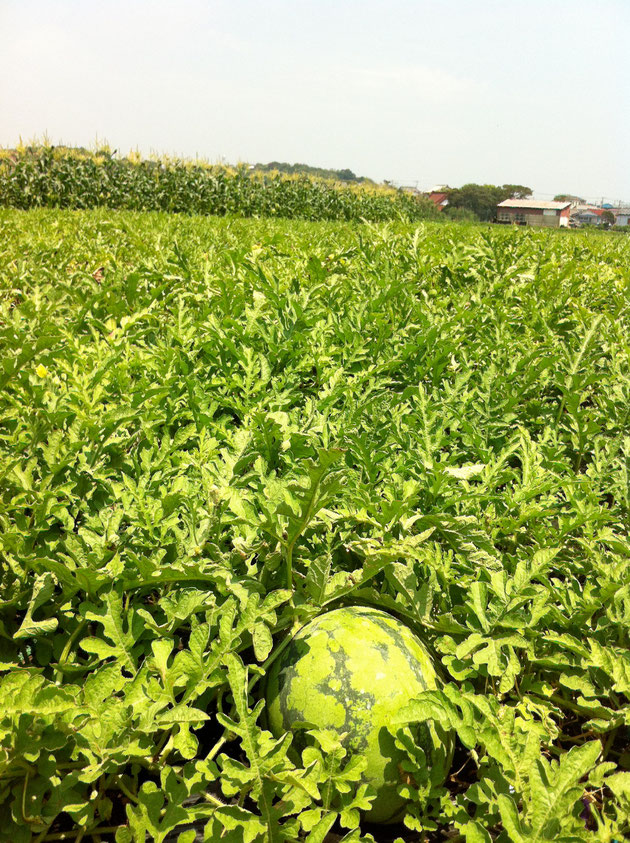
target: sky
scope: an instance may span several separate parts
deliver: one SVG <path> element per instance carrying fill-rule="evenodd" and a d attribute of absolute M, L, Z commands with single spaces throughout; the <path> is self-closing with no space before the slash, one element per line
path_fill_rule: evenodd
<path fill-rule="evenodd" d="M 229 162 L 300 162 L 328 168 L 349 168 L 359 175 L 427 188 L 443 183 L 455 187 L 468 182 L 526 184 L 541 199 L 562 193 L 630 202 L 630 0 L 254 0 L 0 0 L 0 147 L 47 136 L 52 143 L 89 146 L 105 141 L 125 155 L 131 149 Z"/>

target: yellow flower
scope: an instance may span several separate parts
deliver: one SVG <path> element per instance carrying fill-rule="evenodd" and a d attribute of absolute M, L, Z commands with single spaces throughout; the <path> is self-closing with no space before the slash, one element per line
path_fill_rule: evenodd
<path fill-rule="evenodd" d="M 39 364 L 36 369 L 36 373 L 40 378 L 44 378 L 48 375 L 48 371 L 46 367 L 44 365 L 40 364 Z"/>

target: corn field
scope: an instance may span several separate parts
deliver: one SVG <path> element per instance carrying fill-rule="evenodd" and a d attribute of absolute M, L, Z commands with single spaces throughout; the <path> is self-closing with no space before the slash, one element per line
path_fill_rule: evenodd
<path fill-rule="evenodd" d="M 138 155 L 119 158 L 108 149 L 91 152 L 86 150 L 38 145 L 0 151 L 0 207 L 27 209 L 41 207 L 84 210 L 101 207 L 135 211 L 158 211 L 202 215 L 258 217 L 278 217 L 319 221 L 333 220 L 382 222 L 392 220 L 412 222 L 438 215 L 431 201 L 385 186 L 348 185 L 308 176 L 289 176 L 278 173 L 253 172 L 245 165 L 233 168 L 169 158 L 143 159 Z"/>

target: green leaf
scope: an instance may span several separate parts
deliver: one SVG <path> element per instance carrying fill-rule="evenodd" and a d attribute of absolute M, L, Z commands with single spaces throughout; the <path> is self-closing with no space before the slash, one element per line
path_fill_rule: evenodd
<path fill-rule="evenodd" d="M 474 821 L 470 821 L 460 829 L 465 837 L 466 843 L 492 843 L 492 839 L 489 833 L 480 823 Z"/>
<path fill-rule="evenodd" d="M 82 648 L 89 653 L 94 653 L 101 659 L 114 658 L 119 659 L 124 669 L 134 676 L 137 669 L 137 655 L 134 649 L 143 631 L 143 624 L 141 619 L 135 611 L 124 612 L 120 595 L 113 591 L 103 594 L 102 605 L 84 604 L 83 610 L 85 619 L 102 624 L 104 634 L 108 641 L 97 638 L 84 638 L 81 642 Z"/>
<path fill-rule="evenodd" d="M 571 811 L 585 789 L 579 783 L 595 764 L 601 752 L 601 744 L 597 741 L 591 741 L 580 746 L 572 748 L 556 762 L 547 762 L 541 758 L 531 771 L 530 778 L 532 805 L 530 820 L 534 835 L 541 839 L 552 839 L 551 834 L 557 834 L 561 827 L 562 818 Z M 550 826 L 554 831 L 547 831 Z"/>
<path fill-rule="evenodd" d="M 257 660 L 261 662 L 265 661 L 271 651 L 273 645 L 273 641 L 271 633 L 267 625 L 263 623 L 258 623 L 254 628 L 252 636 L 255 655 Z"/>
<path fill-rule="evenodd" d="M 58 618 L 43 619 L 39 621 L 35 621 L 32 616 L 35 611 L 49 601 L 55 589 L 55 584 L 52 574 L 46 573 L 36 577 L 26 613 L 20 627 L 14 634 L 14 639 L 22 639 L 46 635 L 56 630 L 58 626 Z"/>
<path fill-rule="evenodd" d="M 484 464 L 473 464 L 471 465 L 456 467 L 448 466 L 444 468 L 444 472 L 450 476 L 460 480 L 467 480 L 482 473 L 486 467 Z"/>
<path fill-rule="evenodd" d="M 330 830 L 336 821 L 338 814 L 333 812 L 325 815 L 309 833 L 306 839 L 306 843 L 323 843 Z"/>

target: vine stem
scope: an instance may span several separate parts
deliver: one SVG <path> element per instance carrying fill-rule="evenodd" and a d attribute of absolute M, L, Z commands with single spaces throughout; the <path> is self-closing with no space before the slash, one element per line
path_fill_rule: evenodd
<path fill-rule="evenodd" d="M 26 814 L 26 796 L 28 788 L 28 784 L 30 775 L 30 770 L 27 770 L 24 780 L 22 791 L 21 807 L 23 820 L 27 823 L 35 822 L 37 818 Z"/>
<path fill-rule="evenodd" d="M 292 592 L 293 589 L 293 566 L 292 562 L 293 546 L 293 542 L 287 549 L 286 554 L 287 576 L 287 589 Z"/>
<path fill-rule="evenodd" d="M 137 805 L 138 802 L 138 797 L 134 794 L 131 791 L 124 783 L 121 776 L 118 776 L 116 782 L 117 786 L 124 795 Z"/>
<path fill-rule="evenodd" d="M 216 808 L 222 807 L 226 807 L 227 803 L 224 802 L 219 798 L 208 792 L 203 793 L 203 798 L 207 801 L 213 804 Z"/>
<path fill-rule="evenodd" d="M 574 703 L 571 701 L 567 700 L 560 696 L 555 694 L 551 694 L 546 697 L 542 697 L 539 693 L 534 695 L 552 702 L 559 706 L 581 715 L 590 717 L 592 714 L 592 710 Z"/>
<path fill-rule="evenodd" d="M 213 760 L 219 751 L 227 741 L 227 730 L 223 735 L 215 744 L 211 749 L 206 756 L 204 760 L 208 761 Z"/>
<path fill-rule="evenodd" d="M 290 630 L 282 642 L 278 645 L 267 659 L 263 663 L 260 667 L 261 673 L 265 673 L 271 665 L 282 653 L 286 648 L 292 639 L 294 634 L 297 630 L 302 625 L 299 621 L 295 621 Z M 247 691 L 249 694 L 262 675 L 259 674 L 252 677 L 248 684 Z"/>
<path fill-rule="evenodd" d="M 59 659 L 55 673 L 57 684 L 63 679 L 63 674 L 62 667 L 66 664 L 73 646 L 78 636 L 83 630 L 87 624 L 87 620 L 83 620 L 74 631 L 70 637 Z"/>
<path fill-rule="evenodd" d="M 160 752 L 158 757 L 154 761 L 159 765 L 163 764 L 166 760 L 166 759 L 173 749 L 174 745 L 174 737 L 172 732 L 169 732 L 169 737 L 166 743 L 163 748 Z"/>
<path fill-rule="evenodd" d="M 152 758 L 154 765 L 158 762 L 162 751 L 167 742 L 171 736 L 171 731 L 169 730 L 164 733 L 157 745 L 156 750 Z"/>

